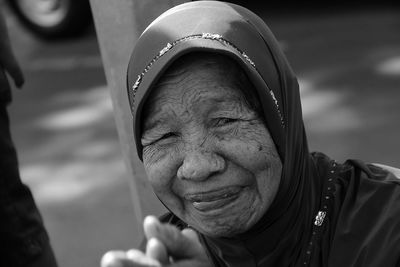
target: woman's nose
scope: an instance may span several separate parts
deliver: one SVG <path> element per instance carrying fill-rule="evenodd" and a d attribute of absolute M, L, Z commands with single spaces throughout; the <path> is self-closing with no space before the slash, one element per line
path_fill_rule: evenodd
<path fill-rule="evenodd" d="M 225 161 L 223 157 L 217 154 L 212 152 L 202 151 L 194 151 L 186 154 L 182 164 L 179 168 L 177 172 L 177 177 L 180 179 L 184 179 L 197 181 L 201 181 L 205 180 L 213 174 L 221 172 L 225 169 Z"/>

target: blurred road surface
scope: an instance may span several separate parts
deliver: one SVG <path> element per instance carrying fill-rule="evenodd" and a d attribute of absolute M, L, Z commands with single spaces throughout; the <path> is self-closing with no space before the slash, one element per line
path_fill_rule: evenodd
<path fill-rule="evenodd" d="M 13 136 L 18 148 L 23 180 L 30 185 L 42 212 L 59 262 L 61 267 L 80 267 L 97 266 L 103 252 L 112 248 L 126 249 L 137 244 L 134 229 L 135 220 L 130 199 L 128 178 L 123 165 L 109 98 L 95 34 L 92 30 L 84 38 L 53 43 L 46 43 L 37 39 L 20 27 L 12 16 L 7 17 L 13 45 L 26 76 L 26 84 L 22 91 L 14 91 L 14 102 L 10 108 Z M 372 162 L 379 162 L 400 167 L 400 13 L 398 9 L 377 7 L 368 9 L 356 8 L 287 10 L 282 8 L 277 10 L 259 9 L 254 11 L 264 17 L 281 43 L 299 79 L 302 91 L 303 109 L 311 150 L 320 150 L 341 161 L 350 158 L 359 158 Z"/>
<path fill-rule="evenodd" d="M 137 244 L 135 237 L 135 219 L 131 202 L 128 181 L 123 162 L 112 112 L 111 100 L 107 88 L 94 29 L 81 39 L 50 43 L 40 41 L 20 27 L 13 17 L 7 17 L 14 50 L 18 57 L 26 77 L 26 84 L 22 90 L 14 90 L 13 95 L 14 101 L 10 108 L 13 135 L 19 154 L 22 178 L 31 188 L 44 217 L 58 261 L 62 267 L 98 266 L 101 255 L 110 248 L 128 248 Z"/>

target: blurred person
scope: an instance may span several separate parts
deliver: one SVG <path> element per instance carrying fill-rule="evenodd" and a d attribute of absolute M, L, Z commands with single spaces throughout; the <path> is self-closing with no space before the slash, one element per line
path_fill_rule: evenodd
<path fill-rule="evenodd" d="M 24 82 L 23 74 L 13 54 L 11 47 L 4 17 L 0 5 L 0 253 L 1 257 L 0 262 L 0 266 L 15 267 L 56 267 L 57 265 L 41 216 L 36 206 L 29 188 L 21 182 L 18 166 L 16 150 L 11 138 L 9 119 L 6 108 L 11 101 L 11 88 L 6 75 L 6 71 L 12 78 L 16 86 L 20 89 Z"/>
<path fill-rule="evenodd" d="M 177 6 L 161 15 L 143 33 L 136 44 L 129 63 L 127 80 L 128 94 L 133 120 L 134 137 L 138 155 L 143 162 L 148 179 L 159 199 L 170 212 L 159 218 L 148 216 L 144 222 L 144 230 L 147 241 L 144 250 L 114 251 L 105 254 L 101 263 L 103 267 L 130 266 L 231 266 L 244 267 L 329 266 L 400 267 L 400 188 L 399 169 L 355 160 L 339 163 L 322 153 L 309 153 L 302 115 L 298 82 L 275 38 L 263 21 L 251 11 L 236 5 L 214 1 L 198 1 Z"/>

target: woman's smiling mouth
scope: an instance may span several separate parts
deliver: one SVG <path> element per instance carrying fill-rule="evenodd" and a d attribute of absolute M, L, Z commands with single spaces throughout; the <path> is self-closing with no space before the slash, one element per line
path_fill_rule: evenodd
<path fill-rule="evenodd" d="M 207 192 L 203 192 L 190 194 L 185 194 L 184 198 L 192 203 L 193 207 L 199 211 L 204 212 L 212 211 L 223 207 L 229 204 L 237 198 L 239 197 L 242 188 L 238 186 L 233 186 L 221 189 Z"/>

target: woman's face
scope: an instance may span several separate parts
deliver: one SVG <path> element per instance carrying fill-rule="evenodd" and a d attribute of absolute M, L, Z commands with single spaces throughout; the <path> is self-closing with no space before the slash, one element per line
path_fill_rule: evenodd
<path fill-rule="evenodd" d="M 214 59 L 206 58 L 182 62 L 174 65 L 153 90 L 145 105 L 142 140 L 144 165 L 149 180 L 157 196 L 174 214 L 191 226 L 206 235 L 227 237 L 244 232 L 256 223 L 268 209 L 274 198 L 279 187 L 282 165 L 273 141 L 260 115 L 251 106 L 241 90 L 254 90 L 248 80 L 238 78 L 244 76 L 233 61 L 219 57 Z"/>

